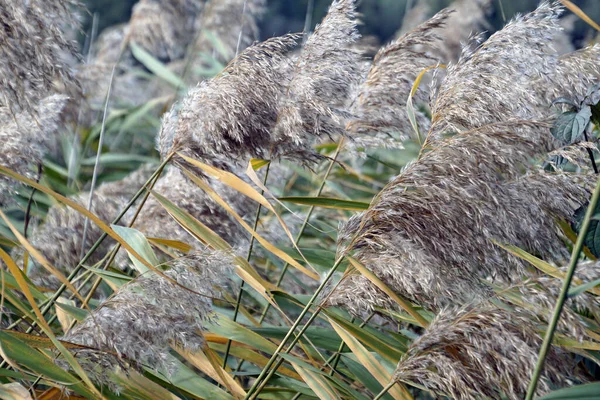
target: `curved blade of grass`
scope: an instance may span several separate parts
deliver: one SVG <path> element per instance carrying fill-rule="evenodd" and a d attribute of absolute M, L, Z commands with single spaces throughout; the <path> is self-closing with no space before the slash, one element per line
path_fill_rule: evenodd
<path fill-rule="evenodd" d="M 371 281 L 376 286 L 383 291 L 399 305 L 403 309 L 416 320 L 421 327 L 426 327 L 430 324 L 424 317 L 419 314 L 409 301 L 403 299 L 394 292 L 373 273 L 356 260 L 351 257 L 347 257 L 352 266 L 358 270 L 363 275 Z"/>
<path fill-rule="evenodd" d="M 15 236 L 19 242 L 25 249 L 32 256 L 49 272 L 54 276 L 83 302 L 83 298 L 76 289 L 61 272 L 55 269 L 38 250 L 34 248 L 24 236 L 14 226 L 6 216 L 2 210 L 0 210 L 0 216 Z M 16 271 L 20 271 L 18 267 Z M 16 275 L 17 281 L 19 278 Z"/>
<path fill-rule="evenodd" d="M 339 395 L 331 385 L 322 377 L 310 370 L 302 367 L 296 363 L 292 362 L 291 364 L 298 373 L 302 378 L 304 382 L 308 385 L 321 400 L 329 400 L 340 399 Z"/>
<path fill-rule="evenodd" d="M 6 252 L 0 248 L 0 257 L 4 262 L 16 279 L 24 296 L 27 298 L 37 318 L 36 322 L 60 352 L 71 367 L 89 388 L 96 398 L 104 399 L 104 398 L 91 381 L 87 375 L 73 356 L 56 337 L 44 318 L 33 297 L 26 282 L 18 272 L 19 271 L 18 267 Z"/>
<path fill-rule="evenodd" d="M 597 30 L 600 31 L 600 25 L 599 25 L 595 22 L 577 6 L 575 4 L 568 0 L 560 0 L 562 4 L 584 21 Z"/>
<path fill-rule="evenodd" d="M 356 211 L 363 211 L 368 209 L 370 205 L 369 203 L 347 200 L 333 198 L 302 196 L 288 196 L 286 197 L 280 197 L 277 199 L 283 202 L 288 202 L 296 204 L 313 206 L 318 207 L 334 209 Z"/>
<path fill-rule="evenodd" d="M 74 209 L 81 214 L 87 217 L 101 229 L 105 233 L 116 241 L 126 250 L 148 268 L 170 282 L 186 290 L 191 291 L 190 289 L 180 284 L 149 263 L 140 255 L 114 231 L 105 223 L 94 214 L 90 212 L 84 207 L 72 200 L 55 192 L 49 188 L 39 184 L 34 181 L 14 172 L 7 168 L 0 165 L 0 173 L 10 177 L 19 181 L 53 197 L 59 202 L 64 204 Z"/>
<path fill-rule="evenodd" d="M 507 245 L 494 241 L 495 244 L 513 255 L 526 261 L 539 270 L 552 277 L 563 280 L 566 274 L 556 267 L 513 245 Z M 593 287 L 589 288 L 585 290 L 596 295 L 600 295 L 600 289 Z M 579 278 L 573 277 L 573 283 L 580 285 L 585 284 Z"/>
<path fill-rule="evenodd" d="M 233 250 L 229 244 L 213 231 L 188 213 L 182 210 L 163 196 L 155 192 L 151 192 L 155 197 L 167 211 L 186 231 L 199 240 L 217 250 L 220 250 L 232 254 Z M 244 258 L 235 255 L 234 260 L 237 267 L 236 272 L 239 276 L 271 304 L 278 309 L 279 308 L 270 295 L 270 291 L 276 289 L 273 285 L 263 280 L 260 276 Z"/>
<path fill-rule="evenodd" d="M 185 88 L 186 86 L 185 82 L 165 65 L 140 46 L 133 42 L 130 42 L 129 45 L 134 56 L 140 62 L 153 73 L 158 77 L 170 84 L 176 88 Z"/>
<path fill-rule="evenodd" d="M 346 344 L 364 367 L 373 375 L 381 385 L 386 385 L 392 380 L 392 376 L 356 338 L 343 328 L 331 319 L 329 319 L 329 322 L 340 337 Z M 389 394 L 391 394 L 393 398 L 398 400 L 413 399 L 409 392 L 401 385 L 396 385 L 390 389 Z"/>
<path fill-rule="evenodd" d="M 152 249 L 145 236 L 139 231 L 133 228 L 126 227 L 112 224 L 111 227 L 115 232 L 149 263 L 154 266 L 159 265 L 159 261 Z M 149 271 L 149 270 L 146 266 L 129 253 L 127 254 L 137 270 L 141 275 Z"/>
<path fill-rule="evenodd" d="M 223 385 L 237 398 L 244 397 L 246 393 L 239 383 L 234 380 L 221 366 L 219 362 L 216 361 L 213 354 L 211 359 L 205 352 L 213 353 L 209 348 L 202 351 L 193 352 L 176 347 L 176 351 L 186 360 L 195 367 L 204 373 L 212 379 Z"/>

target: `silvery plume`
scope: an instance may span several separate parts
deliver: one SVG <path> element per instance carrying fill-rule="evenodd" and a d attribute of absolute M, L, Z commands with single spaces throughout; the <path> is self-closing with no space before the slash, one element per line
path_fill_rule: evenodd
<path fill-rule="evenodd" d="M 43 223 L 32 227 L 28 239 L 32 246 L 38 250 L 50 264 L 66 276 L 70 274 L 82 257 L 104 232 L 90 220 L 84 245 L 82 242 L 86 217 L 75 210 L 61 204 L 55 204 L 48 212 Z M 119 181 L 102 184 L 95 191 L 92 212 L 104 222 L 109 224 L 119 214 L 126 204 L 143 185 L 150 176 L 152 172 L 148 165 Z M 60 286 L 60 281 L 41 266 L 31 257 L 29 257 L 29 277 L 37 285 L 54 290 Z M 115 242 L 108 239 L 94 253 L 88 262 L 90 264 L 99 261 Z M 89 192 L 85 192 L 70 198 L 82 206 L 87 208 L 89 197 Z M 12 254 L 19 265 L 23 263 L 23 250 L 15 249 Z M 121 225 L 127 222 L 130 215 L 121 220 Z"/>
<path fill-rule="evenodd" d="M 324 136 L 331 137 L 345 133 L 345 121 L 348 116 L 346 111 L 353 86 L 357 86 L 362 74 L 361 52 L 353 46 L 359 38 L 354 0 L 335 0 L 331 5 L 327 14 L 322 22 L 308 38 L 291 72 L 291 80 L 282 94 L 282 100 L 279 105 L 277 123 L 273 132 L 273 147 L 270 151 L 277 157 L 295 157 L 301 159 L 312 159 L 315 155 L 309 146 L 318 138 Z"/>
<path fill-rule="evenodd" d="M 402 147 L 401 142 L 411 136 L 413 130 L 407 114 L 407 101 L 416 78 L 424 68 L 436 65 L 438 61 L 431 55 L 422 50 L 421 46 L 434 47 L 441 38 L 435 34 L 436 29 L 442 27 L 451 15 L 450 11 L 444 10 L 379 50 L 372 63 L 366 79 L 360 86 L 351 108 L 351 112 L 355 117 L 347 124 L 347 129 L 354 141 L 351 145 L 358 146 L 382 145 L 386 147 Z M 429 119 L 422 113 L 417 111 L 418 124 L 421 130 L 428 130 Z M 426 93 L 420 88 L 416 94 L 414 102 L 426 102 Z"/>
<path fill-rule="evenodd" d="M 79 4 L 75 0 L 37 0 L 25 1 L 3 0 L 0 3 L 0 40 L 2 44 L 0 51 L 0 80 L 2 95 L 0 99 L 0 105 L 11 108 L 15 113 L 21 110 L 34 112 L 39 101 L 51 94 L 54 84 L 57 80 L 66 85 L 74 83 L 68 62 L 67 54 L 75 54 L 75 44 L 65 37 L 62 28 L 65 24 L 78 25 L 71 9 Z"/>
<path fill-rule="evenodd" d="M 146 49 L 150 54 L 163 61 L 170 61 L 179 59 L 183 57 L 189 43 L 195 35 L 196 27 L 196 18 L 203 6 L 205 0 L 180 0 L 176 1 L 162 0 L 142 0 L 134 6 L 129 24 L 129 39 Z"/>
<path fill-rule="evenodd" d="M 231 257 L 223 253 L 206 250 L 192 253 L 182 258 L 174 260 L 167 264 L 163 274 L 175 281 L 178 285 L 152 271 L 147 272 L 122 287 L 110 298 L 104 302 L 64 337 L 65 341 L 86 346 L 91 349 L 74 350 L 74 355 L 92 379 L 102 384 L 114 386 L 109 373 L 122 369 L 144 366 L 173 372 L 168 360 L 170 345 L 176 345 L 192 351 L 200 350 L 205 343 L 202 333 L 205 322 L 211 319 L 213 298 L 220 297 L 220 291 L 228 285 L 232 270 Z"/>
<path fill-rule="evenodd" d="M 550 41 L 560 29 L 558 21 L 562 8 L 558 3 L 543 2 L 536 10 L 523 16 L 518 16 L 480 45 L 476 43 L 466 46 L 457 63 L 450 65 L 432 104 L 432 124 L 428 139 L 428 143 L 438 140 L 447 134 L 463 131 L 514 118 L 519 119 L 533 119 L 542 117 L 547 110 L 547 106 L 540 109 L 536 94 L 531 85 L 535 80 L 551 74 L 556 70 L 557 57 Z"/>
<path fill-rule="evenodd" d="M 41 100 L 33 105 L 31 109 L 14 113 L 6 106 L 0 107 L 0 155 L 0 165 L 31 179 L 36 179 L 38 174 L 37 170 L 45 155 L 56 148 L 58 132 L 61 126 L 61 114 L 67 102 L 67 98 L 60 95 L 52 95 Z M 0 205 L 8 204 L 16 193 L 17 182 L 4 175 L 0 175 Z"/>
<path fill-rule="evenodd" d="M 273 38 L 249 47 L 237 57 L 219 74 L 211 80 L 202 82 L 192 90 L 163 117 L 162 127 L 157 140 L 157 148 L 163 157 L 172 151 L 184 151 L 201 160 L 214 162 L 225 155 L 230 159 L 249 156 L 267 159 L 271 146 L 271 130 L 277 119 L 277 106 L 279 98 L 285 87 L 287 76 L 281 72 L 280 64 L 287 62 L 286 53 L 297 44 L 298 35 L 291 34 L 285 36 Z"/>
<path fill-rule="evenodd" d="M 543 273 L 537 273 L 515 285 L 504 287 L 498 287 L 498 296 L 511 303 L 516 310 L 530 314 L 531 319 L 541 326 L 547 326 L 562 288 L 563 280 Z M 597 295 L 585 291 L 574 296 L 569 296 L 562 311 L 556 332 L 579 341 L 590 340 L 590 336 L 587 332 L 588 327 L 582 315 L 592 315 L 596 317 L 600 316 L 600 301 Z M 595 281 L 600 277 L 599 263 L 595 261 L 585 261 L 578 263 L 574 277 L 573 287 Z M 558 268 L 562 273 L 566 273 L 567 267 Z"/>
<path fill-rule="evenodd" d="M 518 279 L 525 273 L 522 263 L 492 242 L 516 245 L 526 250 L 557 261 L 566 259 L 564 244 L 555 224 L 556 219 L 570 220 L 577 209 L 586 203 L 591 193 L 594 177 L 589 175 L 553 174 L 541 171 L 522 175 L 522 170 L 528 168 L 527 159 L 540 152 L 540 124 L 515 122 L 485 127 L 451 137 L 410 165 L 383 190 L 367 211 L 351 218 L 339 234 L 339 251 L 353 250 L 355 257 L 378 276 L 395 292 L 432 309 L 457 301 L 462 303 L 472 298 L 489 296 L 489 290 L 479 282 L 479 278 L 490 278 L 510 282 Z M 344 281 L 330 299 L 331 304 L 342 304 L 350 293 L 361 290 Z M 347 306 L 356 313 L 364 312 L 365 299 L 350 300 Z M 376 291 L 365 289 L 371 299 Z M 352 278 L 354 282 L 369 283 L 363 279 Z"/>
<path fill-rule="evenodd" d="M 201 64 L 201 57 L 212 56 L 222 63 L 226 63 L 235 57 L 236 53 L 243 50 L 252 44 L 259 36 L 258 20 L 265 11 L 266 0 L 208 0 L 203 11 L 198 16 L 196 23 L 199 30 L 198 38 L 191 44 L 190 55 L 193 59 L 193 65 Z"/>
<path fill-rule="evenodd" d="M 482 396 L 492 399 L 507 399 L 516 400 L 524 398 L 531 375 L 537 361 L 539 348 L 542 340 L 526 313 L 512 312 L 491 303 L 483 303 L 443 309 L 439 312 L 430 325 L 420 337 L 416 339 L 399 362 L 393 378 L 397 381 L 402 381 L 418 383 L 431 391 L 437 396 L 446 396 L 460 400 L 474 399 Z M 546 359 L 545 366 L 537 391 L 538 396 L 557 386 L 569 386 L 580 380 L 573 357 L 557 347 L 552 347 Z"/>
<path fill-rule="evenodd" d="M 442 37 L 441 44 L 433 48 L 427 47 L 441 62 L 446 63 L 458 60 L 462 50 L 463 44 L 468 42 L 472 36 L 490 29 L 490 25 L 487 18 L 490 13 L 492 0 L 456 0 L 449 5 L 448 8 L 454 11 L 448 18 L 446 24 L 435 33 Z M 433 11 L 427 1 L 418 1 L 414 7 L 408 11 L 403 20 L 398 36 L 405 34 L 429 17 Z"/>

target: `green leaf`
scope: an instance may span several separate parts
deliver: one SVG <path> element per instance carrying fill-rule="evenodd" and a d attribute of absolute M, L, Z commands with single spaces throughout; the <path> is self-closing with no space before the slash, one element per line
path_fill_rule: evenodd
<path fill-rule="evenodd" d="M 94 395 L 82 384 L 80 379 L 73 376 L 58 366 L 48 357 L 19 340 L 4 332 L 0 332 L 0 347 L 3 355 L 11 362 L 17 363 L 21 367 L 26 368 L 40 375 L 51 381 L 62 383 L 66 385 L 72 390 L 80 394 L 89 398 L 94 398 Z"/>
<path fill-rule="evenodd" d="M 599 398 L 600 388 L 600 381 L 595 383 L 575 386 L 559 390 L 552 392 L 545 396 L 544 396 L 538 400 L 595 400 Z"/>
<path fill-rule="evenodd" d="M 85 267 L 85 268 L 109 283 L 115 288 L 119 288 L 129 282 L 133 279 L 127 275 L 122 274 L 91 267 Z"/>
<path fill-rule="evenodd" d="M 369 203 L 332 198 L 318 197 L 293 196 L 291 197 L 280 197 L 279 200 L 284 202 L 288 202 L 296 204 L 307 205 L 326 208 L 330 208 L 343 210 L 360 211 L 367 210 L 369 207 Z"/>
<path fill-rule="evenodd" d="M 600 211 L 600 203 L 599 203 L 591 220 L 590 225 L 585 238 L 584 245 L 596 258 L 600 257 L 600 221 L 597 216 Z M 574 216 L 574 231 L 579 233 L 584 216 L 587 209 L 587 205 L 579 208 L 576 212 Z"/>
<path fill-rule="evenodd" d="M 131 228 L 112 224 L 111 228 L 141 256 L 149 263 L 153 266 L 157 266 L 159 262 L 150 245 L 145 236 L 138 230 Z M 137 271 L 141 274 L 147 273 L 150 269 L 139 260 L 128 252 L 129 257 L 133 263 Z"/>
<path fill-rule="evenodd" d="M 566 144 L 571 144 L 577 141 L 583 134 L 592 116 L 592 111 L 590 106 L 584 106 L 580 111 L 576 112 L 572 111 L 566 112 L 560 115 L 551 129 L 551 132 L 555 138 Z"/>
<path fill-rule="evenodd" d="M 153 73 L 160 78 L 177 88 L 185 88 L 186 84 L 173 72 L 162 63 L 140 46 L 133 42 L 130 42 L 131 51 L 135 58 Z"/>

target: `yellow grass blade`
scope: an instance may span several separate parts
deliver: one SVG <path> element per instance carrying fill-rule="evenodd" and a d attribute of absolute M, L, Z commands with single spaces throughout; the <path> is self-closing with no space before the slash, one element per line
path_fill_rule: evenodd
<path fill-rule="evenodd" d="M 359 262 L 351 257 L 347 257 L 352 266 L 358 270 L 363 275 L 371 281 L 376 286 L 383 291 L 399 305 L 403 309 L 414 318 L 419 325 L 426 328 L 430 323 L 417 312 L 409 301 L 403 299 L 394 292 L 373 273 Z"/>
<path fill-rule="evenodd" d="M 575 4 L 568 0 L 560 0 L 563 5 L 576 15 L 595 29 L 599 31 L 600 31 L 600 25 L 599 25 L 595 22 L 577 6 Z"/>
<path fill-rule="evenodd" d="M 49 272 L 58 278 L 58 280 L 70 290 L 83 302 L 85 302 L 83 298 L 74 287 L 61 272 L 55 269 L 38 250 L 33 247 L 21 233 L 17 230 L 4 213 L 0 209 L 0 216 L 5 222 L 17 239 L 29 254 L 30 254 Z"/>
<path fill-rule="evenodd" d="M 245 397 L 246 393 L 239 383 L 232 378 L 221 366 L 216 360 L 212 350 L 209 348 L 204 351 L 193 352 L 179 348 L 174 349 L 183 357 L 195 367 L 219 383 L 226 386 L 228 391 L 235 397 L 239 399 Z M 205 354 L 205 352 L 209 353 L 210 355 Z"/>
<path fill-rule="evenodd" d="M 340 337 L 346 344 L 359 361 L 384 388 L 389 383 L 392 381 L 392 376 L 362 344 L 346 330 L 329 318 L 328 317 L 329 322 Z M 389 394 L 395 399 L 400 400 L 412 400 L 412 397 L 405 387 L 401 384 L 397 384 L 389 390 Z"/>
<path fill-rule="evenodd" d="M 304 382 L 308 385 L 321 400 L 329 400 L 340 399 L 339 394 L 335 390 L 323 377 L 307 368 L 304 368 L 297 364 L 298 363 L 290 362 L 294 368 L 302 378 Z"/>
<path fill-rule="evenodd" d="M 30 291 L 27 283 L 21 274 L 19 268 L 9 255 L 4 250 L 0 248 L 0 257 L 13 275 L 18 283 L 23 294 L 30 304 L 37 318 L 35 322 L 41 327 L 44 332 L 64 357 L 71 367 L 95 395 L 100 399 L 105 399 L 96 388 L 82 368 L 72 355 L 56 337 L 45 319 L 36 303 L 34 298 Z"/>
<path fill-rule="evenodd" d="M 104 222 L 84 207 L 72 200 L 55 192 L 52 190 L 34 181 L 14 172 L 7 168 L 0 165 L 0 173 L 10 177 L 34 188 L 43 193 L 47 194 L 55 199 L 59 202 L 64 204 L 74 209 L 81 214 L 87 217 L 109 236 L 120 244 L 122 248 L 129 252 L 130 254 L 151 270 L 172 283 L 186 290 L 193 292 L 188 288 L 180 284 L 149 263 L 140 255 L 124 240 Z"/>
<path fill-rule="evenodd" d="M 183 172 L 197 185 L 203 190 L 216 202 L 220 205 L 231 215 L 266 249 L 284 261 L 315 280 L 319 280 L 319 276 L 315 272 L 311 271 L 304 267 L 291 257 L 291 256 L 279 249 L 261 236 L 247 223 L 243 219 L 228 203 L 224 200 L 207 184 L 203 180 L 186 170 Z"/>

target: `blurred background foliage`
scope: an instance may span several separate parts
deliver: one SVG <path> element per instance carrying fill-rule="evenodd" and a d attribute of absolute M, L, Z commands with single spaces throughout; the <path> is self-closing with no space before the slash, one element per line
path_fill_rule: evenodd
<path fill-rule="evenodd" d="M 375 35 L 383 42 L 392 38 L 400 26 L 406 10 L 411 8 L 418 0 L 361 0 L 359 9 L 363 16 L 362 32 L 366 35 Z M 266 37 L 303 30 L 307 7 L 309 0 L 268 0 L 268 12 L 262 22 L 261 32 Z M 91 15 L 97 14 L 99 21 L 98 27 L 99 31 L 109 26 L 129 20 L 132 8 L 137 0 L 84 0 L 90 12 L 84 24 L 84 32 L 88 32 L 91 21 Z M 516 13 L 534 9 L 541 0 L 494 0 L 494 10 L 489 19 L 495 29 L 502 27 L 505 18 L 509 19 Z M 600 20 L 600 2 L 596 0 L 574 0 L 572 1 L 594 20 Z M 331 0 L 314 0 L 313 27 L 325 14 Z M 590 33 L 590 27 L 580 20 L 576 23 L 573 35 L 574 43 L 579 44 Z M 453 0 L 426 0 L 436 11 L 449 5 Z"/>

